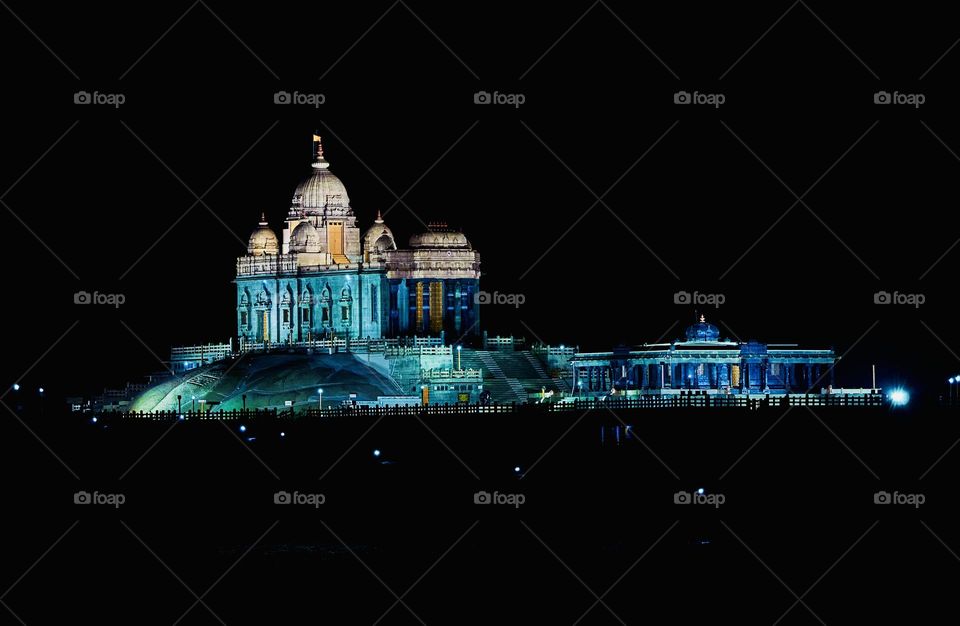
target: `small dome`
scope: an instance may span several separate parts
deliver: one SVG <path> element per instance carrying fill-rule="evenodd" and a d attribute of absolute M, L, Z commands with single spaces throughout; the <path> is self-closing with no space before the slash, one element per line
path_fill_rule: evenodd
<path fill-rule="evenodd" d="M 719 341 L 719 329 L 715 326 L 705 321 L 705 317 L 701 315 L 699 321 L 687 327 L 685 334 L 687 341 L 710 342 L 714 342 Z"/>
<path fill-rule="evenodd" d="M 396 250 L 397 248 L 392 231 L 387 227 L 378 211 L 377 217 L 374 223 L 365 233 L 363 238 L 364 250 L 382 252 L 386 250 Z"/>
<path fill-rule="evenodd" d="M 265 219 L 265 215 L 261 215 L 261 220 L 257 228 L 251 234 L 248 241 L 248 254 L 258 256 L 267 254 L 274 255 L 279 254 L 279 244 L 277 236 L 269 226 Z"/>
<path fill-rule="evenodd" d="M 298 224 L 294 229 L 291 236 L 290 245 L 291 252 L 308 253 L 318 253 L 322 251 L 322 242 L 319 231 L 310 221 L 305 221 Z"/>
<path fill-rule="evenodd" d="M 428 231 L 428 232 L 417 234 L 412 236 L 409 241 L 409 245 L 413 248 L 449 248 L 470 249 L 471 245 L 463 233 L 456 231 Z"/>

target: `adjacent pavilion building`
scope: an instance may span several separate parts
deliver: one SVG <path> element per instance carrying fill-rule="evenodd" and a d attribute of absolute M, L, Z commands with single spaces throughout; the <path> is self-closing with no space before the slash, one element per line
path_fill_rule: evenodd
<path fill-rule="evenodd" d="M 770 344 L 721 340 L 719 330 L 702 317 L 686 329 L 685 338 L 670 343 L 644 344 L 635 349 L 625 348 L 603 353 L 578 353 L 572 359 L 574 393 L 591 393 L 638 390 L 642 393 L 663 394 L 685 392 L 712 393 L 816 393 L 833 386 L 833 366 L 837 359 L 833 349 L 802 349 L 793 344 Z"/>

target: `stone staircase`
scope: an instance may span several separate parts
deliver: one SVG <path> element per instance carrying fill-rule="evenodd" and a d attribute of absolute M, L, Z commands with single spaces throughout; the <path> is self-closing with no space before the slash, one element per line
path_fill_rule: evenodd
<path fill-rule="evenodd" d="M 488 373 L 489 376 L 493 378 L 501 379 L 506 377 L 501 367 L 494 358 L 493 353 L 486 351 L 476 351 L 480 361 L 483 365 L 483 370 Z"/>
<path fill-rule="evenodd" d="M 524 403 L 528 401 L 526 387 L 517 378 L 507 378 L 506 382 L 510 390 L 515 397 L 518 403 Z"/>
<path fill-rule="evenodd" d="M 489 390 L 494 401 L 503 403 L 516 402 L 520 403 L 527 402 L 529 393 L 538 392 L 543 388 L 550 390 L 564 388 L 562 381 L 558 386 L 558 381 L 550 377 L 537 357 L 530 351 L 496 350 L 489 351 L 469 349 L 464 349 L 461 356 L 461 364 L 463 368 L 476 368 L 482 370 L 484 379 L 484 389 Z"/>
<path fill-rule="evenodd" d="M 531 366 L 531 367 L 537 375 L 544 379 L 549 379 L 550 377 L 544 368 L 542 363 L 531 351 L 524 351 L 521 353 L 524 357 Z"/>

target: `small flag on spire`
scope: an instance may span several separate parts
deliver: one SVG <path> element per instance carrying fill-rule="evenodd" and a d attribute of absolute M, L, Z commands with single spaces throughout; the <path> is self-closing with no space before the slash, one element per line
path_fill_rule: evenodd
<path fill-rule="evenodd" d="M 313 141 L 316 146 L 316 158 L 323 161 L 323 153 L 322 140 L 319 134 L 313 133 Z"/>

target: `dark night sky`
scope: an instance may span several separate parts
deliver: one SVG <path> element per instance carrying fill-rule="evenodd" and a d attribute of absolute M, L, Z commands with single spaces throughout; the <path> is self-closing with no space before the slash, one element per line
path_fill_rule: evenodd
<path fill-rule="evenodd" d="M 228 5 L 215 7 L 253 54 L 200 5 L 132 68 L 181 7 L 103 7 L 104 15 L 119 11 L 129 27 L 116 29 L 74 6 L 42 32 L 69 71 L 15 21 L 2 24 L 3 45 L 31 59 L 6 67 L 9 113 L 3 118 L 5 195 L 2 222 L 9 338 L 4 367 L 14 381 L 76 320 L 81 322 L 23 381 L 67 392 L 133 381 L 158 366 L 146 347 L 165 358 L 170 345 L 224 340 L 234 332 L 233 262 L 262 211 L 278 231 L 297 181 L 309 171 L 311 133 L 320 129 L 332 170 L 345 182 L 361 227 L 403 198 L 385 217 L 402 244 L 424 221 L 441 220 L 463 228 L 483 257 L 484 290 L 525 294 L 522 308 L 486 307 L 481 314 L 490 332 L 521 333 L 595 349 L 654 340 L 675 323 L 667 338 L 678 337 L 694 310 L 672 304 L 676 290 L 724 293 L 726 304 L 705 314 L 731 337 L 851 349 L 837 382 L 866 386 L 870 363 L 878 363 L 881 384 L 902 380 L 919 390 L 960 371 L 953 297 L 958 249 L 918 279 L 960 236 L 954 200 L 960 138 L 950 89 L 960 55 L 949 54 L 921 82 L 918 78 L 956 36 L 927 18 L 924 40 L 893 47 L 883 29 L 864 31 L 853 18 L 831 16 L 830 23 L 868 68 L 801 7 L 718 81 L 775 16 L 711 5 L 617 7 L 668 69 L 600 5 L 527 74 L 519 78 L 572 20 L 555 5 L 496 4 L 480 8 L 417 7 L 455 56 L 399 4 L 342 61 L 337 59 L 386 6 L 277 6 L 256 15 Z M 71 304 L 77 289 L 124 293 L 128 301 L 119 310 Z M 927 103 L 919 109 L 873 105 L 876 90 L 926 93 Z M 672 104 L 676 90 L 725 93 L 727 101 L 720 109 Z M 476 90 L 524 93 L 527 102 L 518 109 L 472 104 Z M 126 95 L 120 109 L 72 104 L 72 93 L 81 89 Z M 325 93 L 321 108 L 273 105 L 273 93 L 280 90 Z M 925 294 L 923 307 L 875 306 L 872 294 L 879 290 Z M 17 7 L 27 23 L 43 23 L 41 7 Z M 877 16 L 878 23 L 904 30 L 903 15 Z M 69 128 L 73 128 L 25 176 L 19 177 Z"/>

